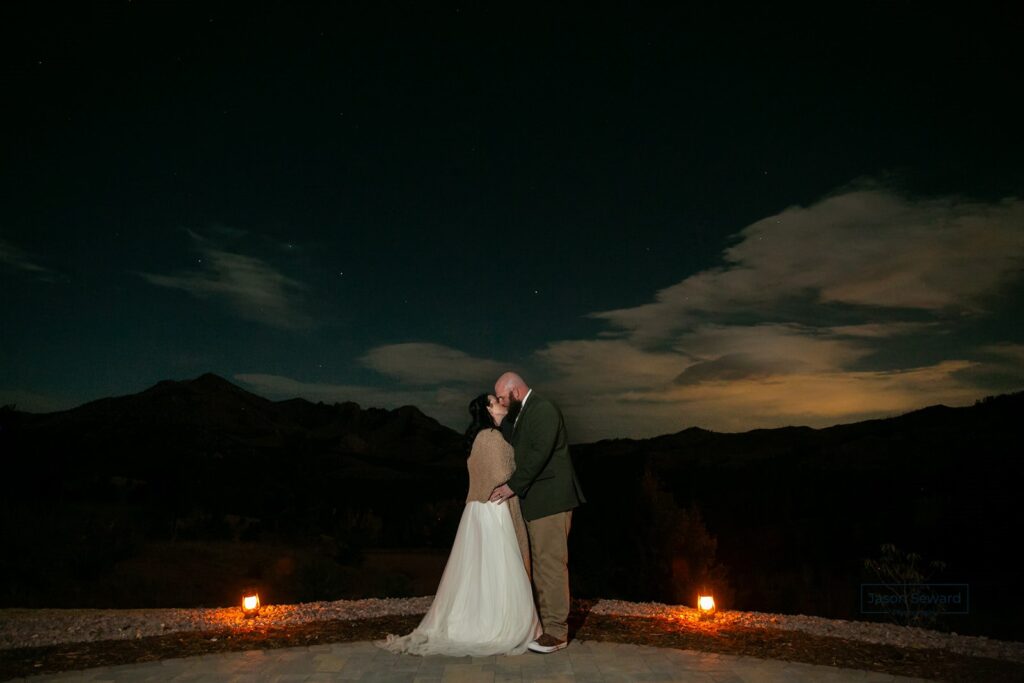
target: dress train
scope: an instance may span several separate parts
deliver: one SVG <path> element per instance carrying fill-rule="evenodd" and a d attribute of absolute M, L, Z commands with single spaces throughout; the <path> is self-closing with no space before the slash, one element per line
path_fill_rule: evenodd
<path fill-rule="evenodd" d="M 452 548 L 433 603 L 417 628 L 405 637 L 390 635 L 381 646 L 393 652 L 421 655 L 486 656 L 499 654 L 516 655 L 525 652 L 528 644 L 540 635 L 541 627 L 534 603 L 530 581 L 526 573 L 508 506 L 472 501 L 466 504 Z"/>

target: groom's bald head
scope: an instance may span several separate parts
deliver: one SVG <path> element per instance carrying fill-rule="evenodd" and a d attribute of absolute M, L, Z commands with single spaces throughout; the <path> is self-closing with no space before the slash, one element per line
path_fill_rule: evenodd
<path fill-rule="evenodd" d="M 525 396 L 529 392 L 529 388 L 523 379 L 517 374 L 513 372 L 507 372 L 499 377 L 495 384 L 495 395 L 504 406 L 508 406 L 511 401 L 522 401 Z"/>

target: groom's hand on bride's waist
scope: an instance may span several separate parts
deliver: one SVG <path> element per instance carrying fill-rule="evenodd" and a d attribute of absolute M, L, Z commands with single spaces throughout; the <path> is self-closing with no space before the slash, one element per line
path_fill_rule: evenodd
<path fill-rule="evenodd" d="M 502 484 L 494 489 L 489 499 L 491 502 L 495 502 L 502 505 L 507 499 L 516 495 L 514 491 L 506 484 Z"/>

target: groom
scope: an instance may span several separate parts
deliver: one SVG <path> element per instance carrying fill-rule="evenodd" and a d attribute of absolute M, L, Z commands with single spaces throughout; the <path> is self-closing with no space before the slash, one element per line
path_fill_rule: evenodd
<path fill-rule="evenodd" d="M 510 408 L 501 429 L 513 446 L 516 469 L 508 482 L 494 489 L 489 500 L 502 503 L 510 497 L 518 496 L 527 527 L 532 559 L 532 576 L 544 633 L 528 646 L 533 652 L 550 653 L 566 647 L 568 638 L 567 622 L 570 606 L 567 540 L 571 524 L 572 510 L 585 501 L 570 458 L 564 421 L 560 411 L 553 403 L 535 394 L 516 373 L 506 372 L 495 383 L 495 395 L 501 404 Z"/>

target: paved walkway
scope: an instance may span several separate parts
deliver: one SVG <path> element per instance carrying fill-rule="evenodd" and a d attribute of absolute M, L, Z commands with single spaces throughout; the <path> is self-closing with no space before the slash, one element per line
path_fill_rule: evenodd
<path fill-rule="evenodd" d="M 690 651 L 611 643 L 574 641 L 568 649 L 549 655 L 526 654 L 515 657 L 468 658 L 399 656 L 379 649 L 370 642 L 363 642 L 209 655 L 141 664 L 108 667 L 19 679 L 33 683 L 44 681 L 141 681 L 196 682 L 296 682 L 343 681 L 405 683 L 623 683 L 635 681 L 722 683 L 853 683 L 911 682 L 923 680 L 865 671 Z"/>

